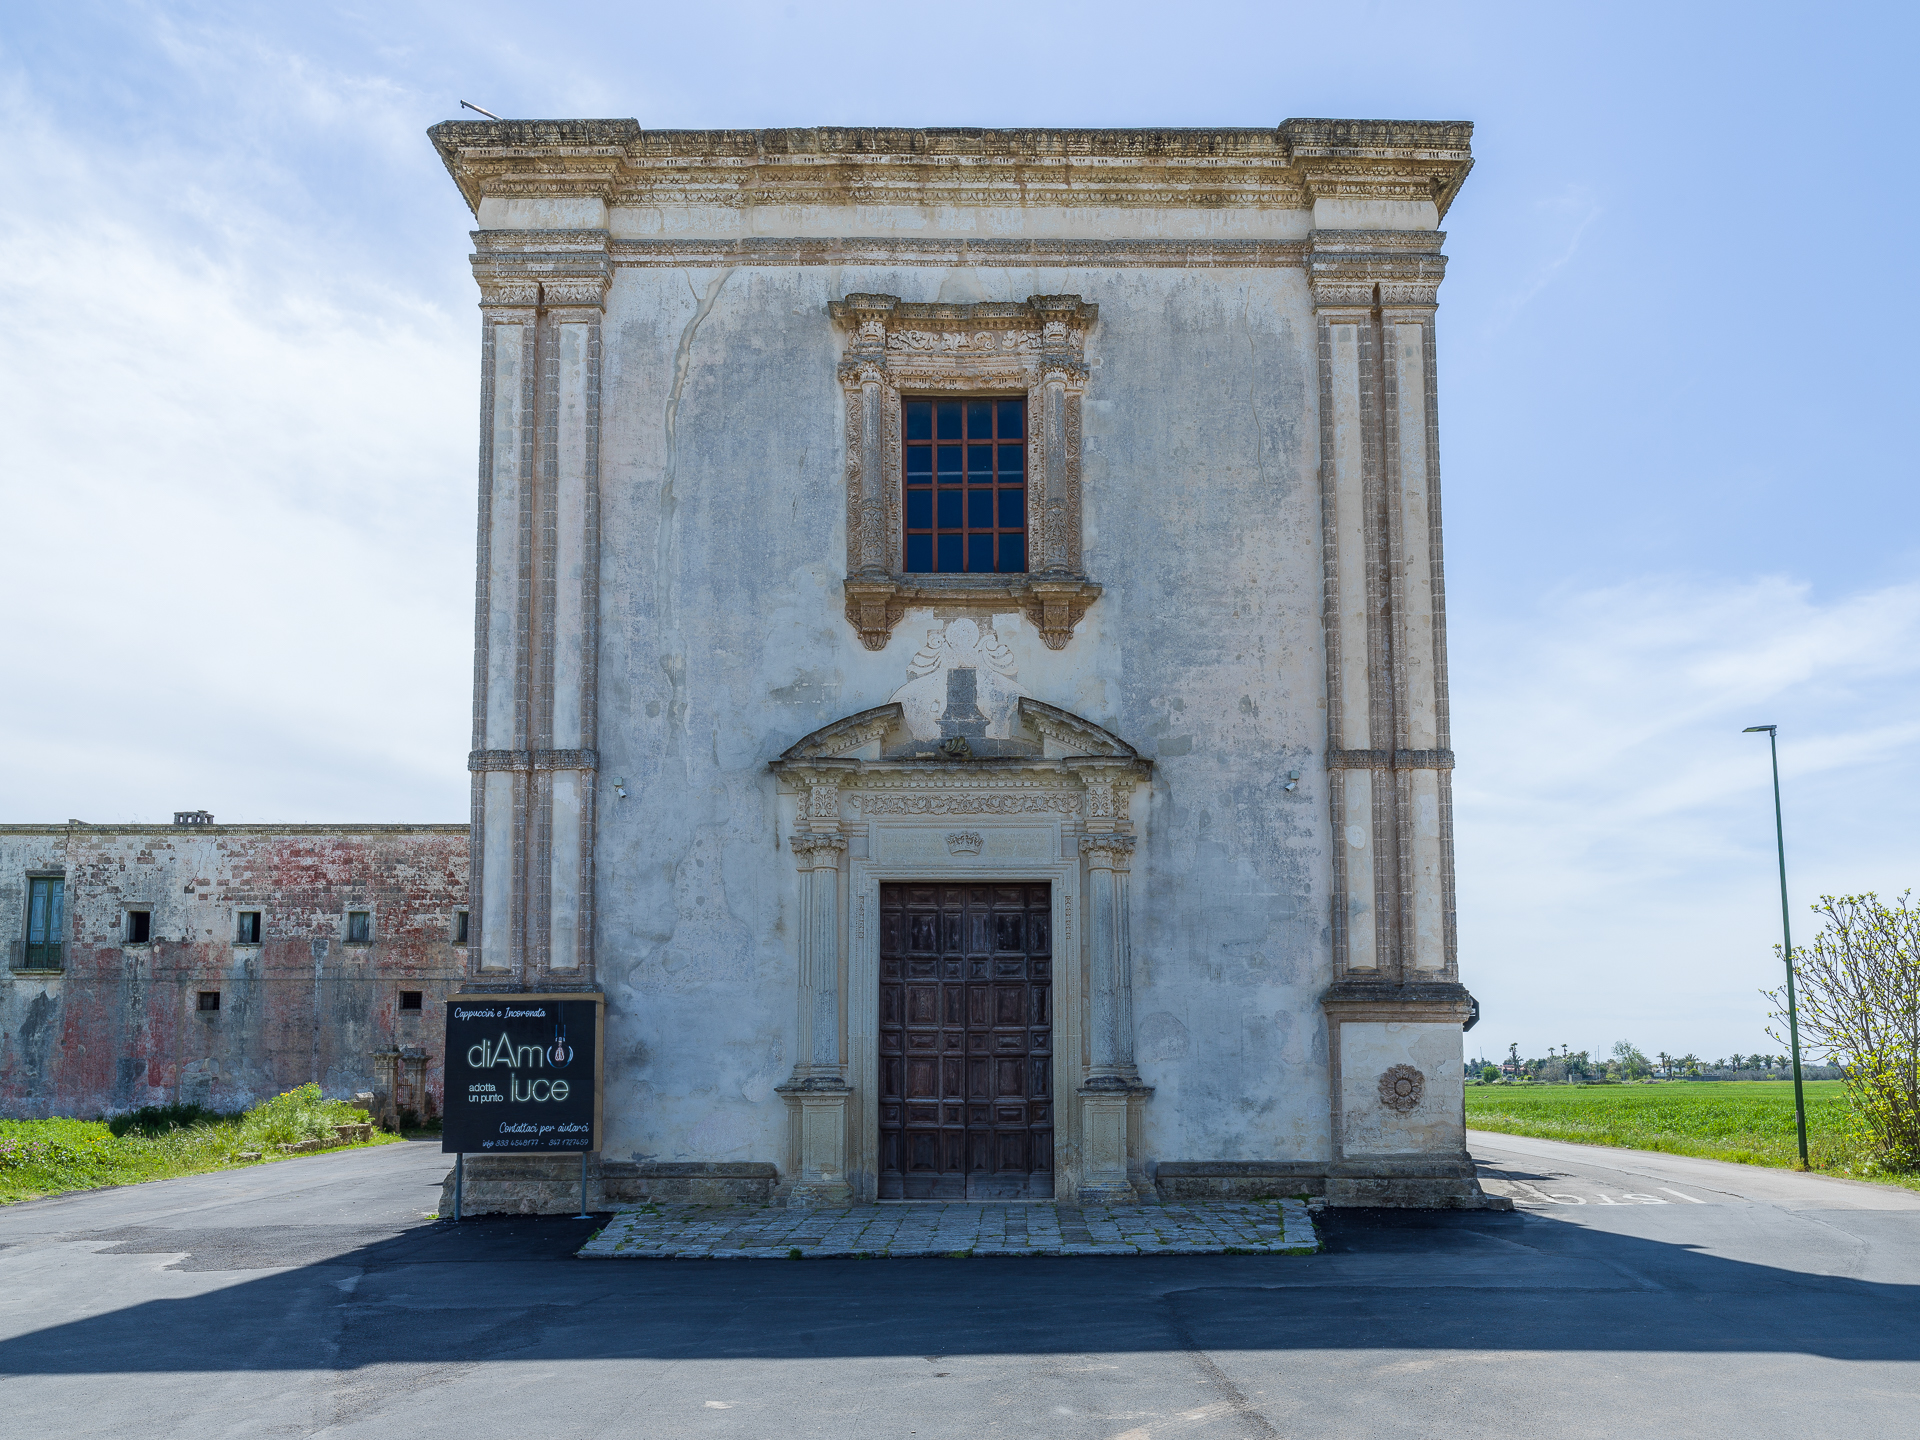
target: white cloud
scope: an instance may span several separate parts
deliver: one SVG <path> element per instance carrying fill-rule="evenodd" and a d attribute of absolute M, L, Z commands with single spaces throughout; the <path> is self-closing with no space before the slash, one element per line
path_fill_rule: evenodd
<path fill-rule="evenodd" d="M 0 100 L 0 116 L 16 139 L 0 166 L 12 203 L 0 218 L 0 306 L 10 318 L 0 377 L 13 419 L 3 494 L 11 556 L 0 576 L 0 604 L 14 620 L 0 726 L 10 756 L 3 806 L 8 819 L 151 819 L 202 804 L 228 819 L 463 819 L 470 644 L 473 347 L 468 322 L 351 265 L 296 221 L 250 201 L 246 185 L 229 173 L 216 191 L 178 183 L 188 171 L 164 140 L 108 148 L 62 132 L 17 81 Z"/>
<path fill-rule="evenodd" d="M 1821 891 L 1903 888 L 1920 876 L 1920 848 L 1911 805 L 1920 735 L 1911 700 L 1920 671 L 1920 583 L 1825 600 L 1782 578 L 1726 584 L 1652 578 L 1599 590 L 1550 596 L 1534 611 L 1495 619 L 1456 611 L 1452 625 L 1456 804 L 1463 977 L 1482 999 L 1490 1026 L 1470 1039 L 1490 1052 L 1518 1039 L 1529 1054 L 1561 1042 L 1598 1049 L 1625 1035 L 1648 1048 L 1743 1051 L 1765 1044 L 1758 987 L 1776 980 L 1771 948 L 1780 938 L 1766 737 L 1739 733 L 1746 724 L 1779 723 L 1790 884 L 1796 926 Z"/>

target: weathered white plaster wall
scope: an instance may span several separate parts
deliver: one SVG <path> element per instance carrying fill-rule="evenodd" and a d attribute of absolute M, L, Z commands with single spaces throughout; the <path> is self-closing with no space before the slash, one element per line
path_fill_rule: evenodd
<path fill-rule="evenodd" d="M 1457 1025 L 1407 1022 L 1348 1022 L 1340 1025 L 1344 1150 L 1347 1157 L 1417 1152 L 1456 1153 L 1464 1148 L 1463 1034 Z M 1423 1073 L 1424 1083 L 1418 1105 L 1404 1115 L 1381 1102 L 1379 1080 L 1392 1066 L 1408 1064 Z"/>
<path fill-rule="evenodd" d="M 774 1089 L 794 1068 L 796 874 L 767 761 L 819 725 L 887 700 L 909 680 L 911 659 L 948 616 L 910 611 L 882 652 L 865 651 L 844 617 L 844 416 L 828 302 L 857 291 L 956 303 L 1074 292 L 1101 307 L 1089 344 L 1084 449 L 1085 571 L 1106 589 L 1062 652 L 1048 651 L 1023 616 L 994 617 L 1023 692 L 1107 726 L 1157 762 L 1151 787 L 1134 806 L 1144 841 L 1133 863 L 1134 994 L 1140 1075 L 1158 1091 L 1146 1108 L 1145 1152 L 1160 1159 L 1328 1156 L 1327 1036 L 1317 999 L 1331 978 L 1325 773 L 1309 757 L 1325 736 L 1314 326 L 1302 270 L 974 269 L 797 266 L 719 269 L 618 268 L 608 301 L 603 384 L 600 776 L 626 779 L 627 801 L 601 780 L 598 849 L 599 975 L 609 995 L 606 1152 L 671 1160 L 781 1159 L 788 1120 Z M 877 217 L 731 212 L 760 233 L 880 234 Z M 1181 216 L 1185 234 L 1241 233 L 1258 224 L 1299 234 L 1305 212 Z M 718 234 L 710 216 L 615 211 L 615 233 Z M 1098 217 L 1075 210 L 1072 222 L 1010 212 L 1030 233 L 1098 233 Z M 979 233 L 991 215 L 927 216 L 917 233 Z M 1170 233 L 1169 218 L 1128 213 L 1129 233 Z"/>

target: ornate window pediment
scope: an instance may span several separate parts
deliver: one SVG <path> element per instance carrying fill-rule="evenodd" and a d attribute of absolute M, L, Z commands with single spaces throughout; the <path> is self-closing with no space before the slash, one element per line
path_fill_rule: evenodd
<path fill-rule="evenodd" d="M 881 650 L 911 604 L 947 610 L 1018 608 L 1026 613 L 1049 648 L 1062 649 L 1100 590 L 1083 572 L 1081 553 L 1081 414 L 1089 373 L 1083 352 L 1099 309 L 1076 296 L 1033 296 L 1024 301 L 967 305 L 909 304 L 889 295 L 853 294 L 829 306 L 833 319 L 850 333 L 839 371 L 846 407 L 848 575 L 845 584 L 847 617 L 869 650 Z M 1028 571 L 1024 574 L 906 574 L 902 569 L 902 395 L 944 393 L 1025 395 L 1027 402 Z"/>

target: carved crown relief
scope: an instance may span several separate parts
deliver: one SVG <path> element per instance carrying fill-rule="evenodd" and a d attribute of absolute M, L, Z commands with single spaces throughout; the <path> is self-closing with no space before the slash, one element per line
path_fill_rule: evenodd
<path fill-rule="evenodd" d="M 1082 401 L 1090 374 L 1085 358 L 1087 333 L 1097 321 L 1098 307 L 1071 295 L 969 305 L 911 304 L 889 295 L 852 294 L 830 306 L 832 316 L 849 334 L 839 371 L 846 412 L 848 576 L 845 585 L 847 618 L 869 650 L 885 649 L 894 627 L 912 605 L 942 611 L 1017 607 L 1025 611 L 1050 649 L 1062 649 L 1100 590 L 1081 571 Z M 1028 571 L 1025 575 L 907 575 L 901 570 L 901 400 L 903 393 L 1022 393 L 1028 401 Z"/>

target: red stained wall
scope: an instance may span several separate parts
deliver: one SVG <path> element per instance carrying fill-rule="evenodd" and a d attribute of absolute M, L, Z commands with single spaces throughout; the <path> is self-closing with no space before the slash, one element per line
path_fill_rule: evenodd
<path fill-rule="evenodd" d="M 15 1117 L 106 1115 L 144 1105 L 191 1101 L 236 1110 L 310 1080 L 335 1097 L 386 1086 L 380 1051 L 424 1051 L 427 1103 L 440 1108 L 444 999 L 457 991 L 465 950 L 452 942 L 455 912 L 468 906 L 468 829 L 460 826 L 68 826 L 0 826 L 0 929 L 11 963 L 0 992 L 0 1114 Z M 21 969 L 29 876 L 65 874 L 64 973 L 52 976 Z M 150 943 L 126 944 L 126 910 L 135 905 L 152 909 Z M 236 943 L 238 911 L 262 912 L 262 944 Z M 372 914 L 372 943 L 347 942 L 347 912 L 365 909 Z M 420 1012 L 400 1011 L 401 991 L 422 991 Z M 200 991 L 220 992 L 218 1012 L 197 1009 Z"/>

